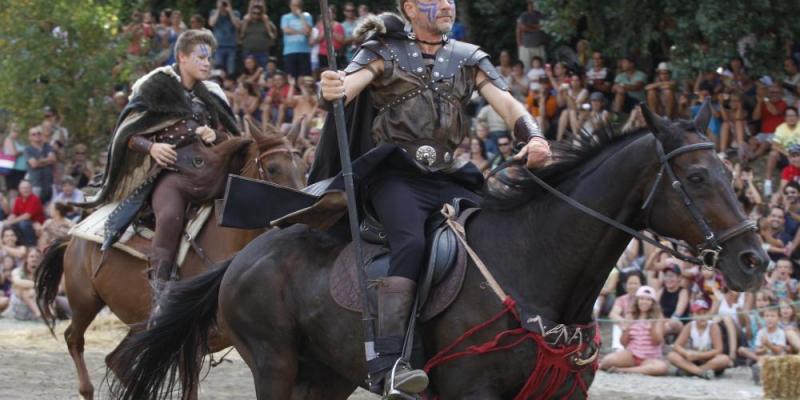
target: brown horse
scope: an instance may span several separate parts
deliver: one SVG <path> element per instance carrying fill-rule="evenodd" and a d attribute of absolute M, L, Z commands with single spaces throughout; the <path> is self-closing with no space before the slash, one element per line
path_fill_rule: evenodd
<path fill-rule="evenodd" d="M 77 368 L 80 396 L 91 400 L 94 391 L 84 359 L 84 333 L 101 309 L 106 305 L 126 324 L 132 325 L 147 319 L 150 313 L 151 293 L 146 273 L 147 262 L 114 248 L 102 255 L 99 244 L 73 236 L 67 243 L 50 248 L 37 274 L 37 300 L 51 329 L 54 322 L 50 310 L 63 272 L 67 296 L 73 312 L 72 321 L 64 333 L 68 350 Z M 229 172 L 240 172 L 242 176 L 269 181 L 296 188 L 304 186 L 304 164 L 287 140 L 276 132 L 263 133 L 251 126 L 249 130 L 254 140 L 235 138 L 204 150 L 200 153 L 206 162 L 222 162 L 222 168 L 211 169 L 208 173 L 216 176 L 194 177 L 193 184 L 199 181 L 214 182 L 222 187 Z M 213 215 L 197 237 L 195 242 L 205 255 L 190 250 L 180 270 L 181 279 L 204 273 L 211 262 L 218 262 L 230 257 L 263 231 L 256 230 L 240 230 L 219 227 Z M 215 342 L 218 350 L 228 347 L 231 342 L 221 333 Z"/>
<path fill-rule="evenodd" d="M 418 325 L 423 344 L 423 356 L 429 360 L 453 343 L 470 328 L 483 325 L 483 329 L 469 334 L 456 352 L 475 346 L 488 352 L 439 365 L 430 371 L 432 393 L 442 399 L 585 398 L 596 371 L 590 366 L 597 349 L 581 350 L 593 336 L 592 307 L 609 273 L 632 236 L 586 214 L 542 188 L 523 166 L 512 162 L 496 172 L 487 182 L 482 210 L 468 222 L 466 239 L 516 306 L 503 306 L 475 265 L 468 266 L 462 289 L 450 307 L 434 318 Z M 111 386 L 116 399 L 166 398 L 175 386 L 175 371 L 198 370 L 207 333 L 216 323 L 230 338 L 253 374 L 258 399 L 345 399 L 366 377 L 360 314 L 340 308 L 329 293 L 333 263 L 350 238 L 339 230 L 319 231 L 304 225 L 266 232 L 251 242 L 230 261 L 198 277 L 177 284 L 163 300 L 153 328 L 134 334 L 118 351 L 120 386 Z M 695 121 L 665 121 L 644 109 L 649 129 L 606 140 L 606 132 L 589 133 L 581 142 L 554 145 L 555 162 L 536 174 L 580 203 L 638 231 L 648 228 L 661 235 L 683 240 L 721 269 L 730 288 L 740 291 L 757 289 L 763 282 L 768 258 L 731 187 L 729 174 L 713 151 L 713 146 L 703 134 L 710 118 L 710 107 L 706 103 Z M 184 392 L 191 389 L 195 374 L 185 372 L 179 385 Z M 507 350 L 502 347 L 517 340 L 518 345 Z"/>

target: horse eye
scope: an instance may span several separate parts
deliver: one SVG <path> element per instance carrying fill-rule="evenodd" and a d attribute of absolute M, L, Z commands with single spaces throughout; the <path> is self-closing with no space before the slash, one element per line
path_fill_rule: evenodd
<path fill-rule="evenodd" d="M 688 179 L 691 183 L 698 184 L 702 183 L 704 180 L 704 179 L 701 175 L 697 174 L 696 174 L 689 176 Z"/>
<path fill-rule="evenodd" d="M 267 167 L 267 172 L 272 175 L 273 175 L 278 172 L 278 168 L 272 165 L 271 165 Z"/>
<path fill-rule="evenodd" d="M 204 166 L 205 164 L 205 160 L 199 157 L 193 157 L 192 160 L 192 165 L 196 168 L 200 168 Z"/>

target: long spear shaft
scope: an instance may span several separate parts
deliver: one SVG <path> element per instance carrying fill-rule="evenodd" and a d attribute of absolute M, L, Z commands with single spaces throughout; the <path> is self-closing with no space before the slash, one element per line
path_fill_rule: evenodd
<path fill-rule="evenodd" d="M 348 138 L 345 121 L 344 106 L 342 99 L 337 99 L 333 104 L 333 109 L 340 159 L 345 187 L 350 231 L 355 246 L 356 260 L 358 268 L 358 276 L 362 294 L 362 320 L 366 361 L 370 361 L 375 358 L 373 320 L 370 314 L 367 293 L 367 278 L 363 260 L 362 244 L 360 234 L 353 177 Z M 333 44 L 332 25 L 327 0 L 320 0 L 323 21 L 326 41 L 328 65 L 331 70 L 338 71 Z"/>

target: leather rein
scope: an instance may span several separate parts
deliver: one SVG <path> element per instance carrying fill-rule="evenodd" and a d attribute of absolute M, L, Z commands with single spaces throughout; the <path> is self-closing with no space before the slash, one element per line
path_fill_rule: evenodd
<path fill-rule="evenodd" d="M 661 166 L 658 174 L 641 209 L 645 212 L 646 230 L 656 234 L 650 227 L 650 222 L 653 202 L 661 182 L 665 175 L 670 182 L 670 187 L 677 192 L 692 218 L 703 233 L 704 241 L 692 247 L 684 245 L 700 256 L 698 257 L 683 254 L 636 230 L 590 208 L 556 189 L 550 185 L 526 168 L 522 168 L 531 179 L 550 193 L 582 212 L 638 239 L 651 244 L 679 259 L 694 264 L 701 265 L 708 270 L 716 268 L 720 254 L 723 250 L 723 245 L 728 241 L 742 234 L 756 231 L 757 227 L 756 223 L 748 219 L 742 221 L 718 234 L 714 233 L 692 199 L 686 191 L 680 178 L 675 174 L 670 162 L 673 158 L 686 153 L 702 150 L 709 150 L 714 151 L 714 144 L 710 142 L 703 142 L 682 146 L 666 154 L 660 141 L 656 139 L 656 150 Z"/>

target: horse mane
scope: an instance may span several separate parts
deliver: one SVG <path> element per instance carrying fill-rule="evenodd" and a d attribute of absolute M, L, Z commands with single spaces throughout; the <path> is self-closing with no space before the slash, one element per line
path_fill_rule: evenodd
<path fill-rule="evenodd" d="M 597 159 L 606 159 L 632 142 L 641 137 L 651 133 L 650 129 L 646 127 L 636 128 L 628 132 L 622 132 L 606 123 L 592 131 L 582 129 L 579 134 L 573 136 L 562 142 L 551 142 L 552 160 L 551 164 L 532 173 L 552 186 L 556 187 L 565 183 L 575 176 L 580 176 L 580 171 L 586 166 L 596 164 L 590 161 Z M 483 191 L 482 207 L 487 209 L 502 210 L 514 208 L 546 192 L 532 180 L 523 162 L 511 160 L 504 163 L 493 170 L 487 178 Z M 678 147 L 682 142 L 682 133 L 688 129 L 695 130 L 691 121 L 675 121 L 671 124 L 676 128 L 661 134 L 660 138 L 665 145 L 665 149 Z"/>

